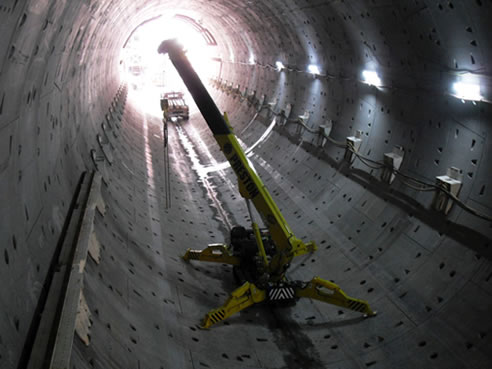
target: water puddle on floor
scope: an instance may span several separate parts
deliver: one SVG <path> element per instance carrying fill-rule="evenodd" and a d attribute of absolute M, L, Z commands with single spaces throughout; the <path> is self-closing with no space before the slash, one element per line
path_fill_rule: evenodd
<path fill-rule="evenodd" d="M 197 175 L 201 184 L 206 192 L 208 199 L 210 199 L 212 207 L 217 210 L 218 215 L 220 219 L 217 219 L 221 222 L 230 230 L 235 223 L 231 218 L 230 214 L 224 207 L 224 205 L 220 199 L 212 180 L 209 174 L 210 172 L 207 167 L 202 164 L 196 149 L 183 128 L 178 125 L 175 125 L 176 131 L 178 135 L 180 142 L 192 164 L 192 169 Z M 216 163 L 204 143 L 200 140 L 200 145 L 204 145 L 201 148 L 203 152 L 208 152 L 212 161 L 212 166 Z"/>

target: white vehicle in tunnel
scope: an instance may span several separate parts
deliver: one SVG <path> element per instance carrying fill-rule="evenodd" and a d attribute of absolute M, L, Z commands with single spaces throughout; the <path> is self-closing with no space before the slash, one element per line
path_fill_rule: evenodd
<path fill-rule="evenodd" d="M 189 107 L 186 103 L 182 92 L 168 92 L 161 95 L 160 104 L 161 104 L 161 108 L 166 114 L 167 118 L 182 118 L 188 121 L 189 117 Z"/>

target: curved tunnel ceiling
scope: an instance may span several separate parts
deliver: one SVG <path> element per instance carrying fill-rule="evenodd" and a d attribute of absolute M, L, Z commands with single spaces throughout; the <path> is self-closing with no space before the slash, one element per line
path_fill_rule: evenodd
<path fill-rule="evenodd" d="M 40 321 L 50 282 L 64 266 L 56 259 L 68 234 L 67 219 L 79 208 L 72 199 L 83 184 L 82 173 L 95 170 L 102 175 L 101 197 L 107 211 L 95 211 L 89 254 L 85 267 L 79 320 L 70 356 L 70 367 L 77 368 L 485 368 L 491 367 L 492 312 L 491 133 L 490 82 L 492 1 L 147 1 L 34 1 L 11 0 L 0 3 L 0 274 L 3 288 L 0 297 L 0 368 L 47 367 L 32 352 L 42 326 Z M 222 304 L 236 286 L 229 266 L 183 262 L 180 258 L 188 247 L 201 249 L 209 243 L 228 242 L 230 225 L 248 223 L 247 209 L 235 186 L 236 180 L 230 168 L 208 173 L 206 167 L 224 160 L 200 115 L 169 127 L 169 158 L 164 154 L 162 122 L 140 110 L 118 74 L 120 49 L 134 28 L 154 16 L 177 11 L 200 21 L 216 38 L 223 62 L 221 73 L 208 85 L 221 110 L 227 111 L 235 132 L 250 152 L 250 159 L 298 237 L 318 242 L 318 252 L 294 260 L 288 277 L 306 281 L 316 275 L 334 281 L 352 296 L 367 300 L 379 315 L 365 320 L 359 314 L 303 298 L 292 308 L 255 306 L 206 331 L 196 328 L 204 313 Z M 422 182 L 433 183 L 451 167 L 459 168 L 463 177 L 459 195 L 462 205 L 455 204 L 447 215 L 433 209 L 433 191 L 422 191 Z M 378 164 L 396 145 L 405 149 L 400 171 L 409 177 L 383 184 Z M 473 102 L 453 97 L 452 84 L 468 78 L 480 85 L 481 101 Z M 362 160 L 346 163 L 343 143 L 360 130 Z M 382 80 L 379 88 L 362 83 L 362 70 L 376 71 Z M 319 67 L 319 76 L 306 72 L 310 63 Z M 278 60 L 286 67 L 281 72 L 275 68 Z"/>

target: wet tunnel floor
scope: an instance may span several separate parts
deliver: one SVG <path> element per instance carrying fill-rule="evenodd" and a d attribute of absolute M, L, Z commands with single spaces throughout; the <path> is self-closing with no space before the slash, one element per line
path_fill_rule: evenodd
<path fill-rule="evenodd" d="M 295 307 L 282 309 L 265 306 L 254 306 L 207 330 L 199 330 L 198 324 L 206 312 L 221 305 L 235 287 L 230 266 L 201 263 L 186 263 L 180 258 L 188 248 L 203 248 L 209 243 L 226 242 L 230 226 L 238 223 L 246 225 L 248 218 L 244 201 L 240 198 L 230 169 L 217 170 L 217 164 L 195 128 L 200 117 L 192 116 L 190 122 L 169 123 L 170 205 L 165 202 L 166 185 L 162 119 L 140 112 L 128 104 L 118 137 L 113 142 L 115 157 L 114 164 L 103 169 L 106 184 L 103 194 L 108 210 L 104 218 L 99 214 L 95 223 L 95 230 L 101 246 L 101 262 L 97 265 L 91 258 L 86 267 L 84 294 L 91 312 L 91 343 L 86 347 L 76 336 L 72 358 L 73 368 L 84 368 L 346 368 L 391 367 L 392 363 L 408 362 L 408 369 L 436 359 L 449 368 L 461 367 L 450 356 L 434 354 L 448 350 L 439 339 L 420 348 L 420 357 L 411 355 L 412 350 L 426 333 L 390 298 L 379 292 L 372 300 L 382 312 L 383 318 L 362 319 L 356 314 L 308 300 L 300 300 Z M 316 264 L 308 255 L 292 266 L 293 275 L 307 281 L 316 274 L 327 277 L 329 262 L 340 267 L 357 267 L 357 263 L 330 250 L 318 251 Z M 260 172 L 283 195 L 281 183 L 276 183 L 266 164 L 258 156 L 252 159 Z M 342 280 L 351 281 L 351 291 L 361 291 L 358 281 L 372 278 L 367 271 L 358 271 Z M 323 238 L 325 230 L 315 224 L 309 229 L 315 238 Z M 409 349 L 396 352 L 401 345 L 408 345 Z"/>

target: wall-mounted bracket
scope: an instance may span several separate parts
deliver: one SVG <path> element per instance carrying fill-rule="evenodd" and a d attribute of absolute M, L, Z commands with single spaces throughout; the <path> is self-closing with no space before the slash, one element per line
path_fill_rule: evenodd
<path fill-rule="evenodd" d="M 347 147 L 345 150 L 344 159 L 350 163 L 352 163 L 354 155 L 354 153 L 358 152 L 361 146 L 362 142 L 361 135 L 362 137 L 362 131 L 358 130 L 357 132 L 356 130 L 355 136 L 350 136 L 346 138 L 346 141 Z"/>
<path fill-rule="evenodd" d="M 452 168 L 448 168 L 446 175 L 438 176 L 436 178 L 436 185 L 443 190 L 437 190 L 433 198 L 432 207 L 436 210 L 445 214 L 448 214 L 453 204 L 453 199 L 447 194 L 449 193 L 457 197 L 462 186 L 462 182 L 463 176 L 461 170 L 455 167 L 450 167 Z"/>
<path fill-rule="evenodd" d="M 104 137 L 99 134 L 97 134 L 97 140 L 100 147 L 102 151 L 104 156 L 110 165 L 112 165 L 113 160 L 112 149 L 111 145 L 108 139 Z"/>
<path fill-rule="evenodd" d="M 394 146 L 393 151 L 389 153 L 384 153 L 384 162 L 385 166 L 381 174 L 381 181 L 382 181 L 390 185 L 394 180 L 396 176 L 395 171 L 399 170 L 401 166 L 404 156 L 404 150 L 402 146 Z"/>
<path fill-rule="evenodd" d="M 298 116 L 299 121 L 302 123 L 307 124 L 309 120 L 310 116 L 310 115 L 309 111 L 305 111 L 303 115 Z"/>
<path fill-rule="evenodd" d="M 297 127 L 297 134 L 301 134 L 303 129 L 304 128 L 308 128 L 307 124 L 308 124 L 310 116 L 310 115 L 309 111 L 304 111 L 304 114 L 299 116 L 298 117 L 298 123 L 299 123 Z"/>
<path fill-rule="evenodd" d="M 288 103 L 285 108 L 286 109 L 281 110 L 280 114 L 281 116 L 281 120 L 280 118 L 279 125 L 281 126 L 285 125 L 291 114 L 293 106 L 291 105 L 293 104 Z"/>
<path fill-rule="evenodd" d="M 248 102 L 249 105 L 253 104 L 256 97 L 256 95 L 257 91 L 255 90 L 254 90 L 249 93 L 247 98 Z"/>
<path fill-rule="evenodd" d="M 268 108 L 267 115 L 269 117 L 275 112 L 275 108 L 277 105 L 278 101 L 279 100 L 275 97 L 272 101 L 268 102 L 267 107 Z"/>
<path fill-rule="evenodd" d="M 266 95 L 264 94 L 262 94 L 258 102 L 258 105 L 257 110 L 260 111 L 263 107 L 264 103 L 266 99 Z"/>
<path fill-rule="evenodd" d="M 104 155 L 98 155 L 96 150 L 95 149 L 91 149 L 90 154 L 94 164 L 97 166 L 97 163 L 104 162 L 105 160 L 105 159 Z"/>
<path fill-rule="evenodd" d="M 329 121 L 325 121 L 325 123 L 319 126 L 319 136 L 318 145 L 323 148 L 327 141 L 327 139 L 330 135 L 333 127 L 333 122 L 334 121 L 330 120 Z"/>

